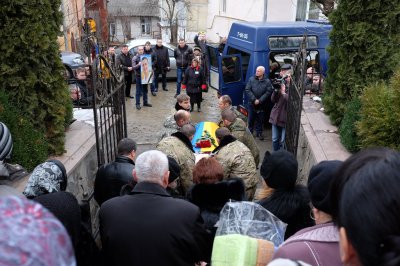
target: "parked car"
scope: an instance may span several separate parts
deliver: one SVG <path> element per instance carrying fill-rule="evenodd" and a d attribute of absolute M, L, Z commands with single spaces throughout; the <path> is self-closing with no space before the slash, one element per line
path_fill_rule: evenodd
<path fill-rule="evenodd" d="M 68 72 L 68 78 L 71 78 L 75 76 L 74 70 L 80 67 L 85 67 L 86 65 L 83 56 L 77 53 L 65 51 L 64 51 L 62 52 L 61 52 L 60 56 L 65 67 Z"/>
<path fill-rule="evenodd" d="M 126 43 L 128 46 L 129 52 L 133 55 L 137 54 L 137 50 L 138 46 L 144 46 L 144 44 L 148 41 L 150 42 L 153 50 L 155 49 L 156 41 L 156 39 L 134 39 L 136 40 L 131 40 Z M 170 61 L 170 70 L 167 74 L 167 78 L 170 79 L 176 79 L 176 61 L 174 57 L 174 52 L 175 46 L 168 44 L 163 42 L 163 46 L 165 46 L 168 50 Z"/>

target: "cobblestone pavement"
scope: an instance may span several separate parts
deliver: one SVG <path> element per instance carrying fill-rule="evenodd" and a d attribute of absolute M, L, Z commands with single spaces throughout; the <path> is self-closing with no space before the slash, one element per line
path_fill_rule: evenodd
<path fill-rule="evenodd" d="M 168 91 L 159 90 L 156 96 L 152 96 L 149 91 L 148 96 L 149 102 L 153 107 L 143 107 L 139 110 L 136 109 L 135 99 L 127 99 L 126 105 L 128 137 L 134 139 L 138 144 L 138 154 L 139 154 L 147 150 L 154 149 L 160 133 L 163 129 L 163 124 L 166 117 L 174 113 L 174 106 L 177 100 L 173 97 L 176 91 L 176 82 L 170 81 L 167 86 Z M 193 123 L 197 123 L 201 121 L 212 121 L 217 122 L 220 116 L 220 112 L 218 108 L 217 90 L 210 89 L 208 93 L 203 93 L 202 111 L 200 112 L 195 111 L 191 113 Z M 261 160 L 264 156 L 265 150 L 271 149 L 271 134 L 270 129 L 265 129 L 264 134 L 265 140 L 263 141 L 255 140 L 259 144 Z M 131 96 L 135 94 L 135 83 L 132 86 Z M 141 105 L 143 105 L 143 101 L 141 98 Z M 196 105 L 194 110 L 197 110 Z"/>

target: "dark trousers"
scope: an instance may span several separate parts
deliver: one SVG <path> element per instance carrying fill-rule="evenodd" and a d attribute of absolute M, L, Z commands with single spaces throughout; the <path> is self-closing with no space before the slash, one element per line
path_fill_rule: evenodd
<path fill-rule="evenodd" d="M 262 108 L 262 110 L 254 110 L 256 109 L 252 106 L 254 105 L 250 105 L 248 109 L 249 109 L 248 123 L 248 127 L 251 133 L 253 133 L 254 128 L 255 130 L 258 135 L 262 133 L 263 125 L 265 118 L 265 112 Z"/>
<path fill-rule="evenodd" d="M 156 71 L 155 78 L 155 90 L 158 91 L 158 89 L 159 75 L 163 76 L 161 77 L 162 83 L 162 88 L 165 89 L 166 89 L 167 85 L 166 73 L 164 71 L 164 73 Z"/>
<path fill-rule="evenodd" d="M 143 97 L 143 103 L 144 105 L 148 104 L 148 86 L 151 86 L 151 84 L 142 84 L 141 81 L 141 76 L 136 76 L 136 105 L 139 106 L 140 106 L 140 100 L 142 95 Z"/>
<path fill-rule="evenodd" d="M 125 77 L 125 95 L 126 97 L 130 97 L 130 93 L 132 81 L 132 75 L 130 74 L 131 75 L 127 75 L 123 76 Z"/>

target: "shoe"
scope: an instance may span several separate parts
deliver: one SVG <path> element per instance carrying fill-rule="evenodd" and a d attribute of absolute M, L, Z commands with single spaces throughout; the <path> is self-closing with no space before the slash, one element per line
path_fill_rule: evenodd
<path fill-rule="evenodd" d="M 193 109 L 191 107 L 190 112 L 193 112 Z"/>
<path fill-rule="evenodd" d="M 150 107 L 152 107 L 152 105 L 147 103 L 145 104 L 143 104 L 143 106 Z"/>
<path fill-rule="evenodd" d="M 261 133 L 257 133 L 257 138 L 258 136 L 259 140 L 262 140 L 260 141 L 264 140 L 264 138 L 262 134 Z"/>
<path fill-rule="evenodd" d="M 141 109 L 141 106 L 140 105 L 136 105 L 136 109 L 139 110 Z"/>
<path fill-rule="evenodd" d="M 175 94 L 174 97 L 175 98 L 180 94 Z"/>
<path fill-rule="evenodd" d="M 164 91 L 168 91 L 168 89 L 167 88 L 163 88 Z"/>
<path fill-rule="evenodd" d="M 201 108 L 199 108 L 198 107 L 197 112 L 201 112 Z"/>
<path fill-rule="evenodd" d="M 154 96 L 156 96 L 156 92 L 152 92 L 150 93 Z"/>
<path fill-rule="evenodd" d="M 134 99 L 134 96 L 129 96 L 129 98 Z"/>

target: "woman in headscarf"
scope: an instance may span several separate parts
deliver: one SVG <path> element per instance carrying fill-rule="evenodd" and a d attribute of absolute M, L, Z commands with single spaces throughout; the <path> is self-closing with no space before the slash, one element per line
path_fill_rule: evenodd
<path fill-rule="evenodd" d="M 61 191 L 65 191 L 67 186 L 67 177 L 66 170 L 64 166 L 60 161 L 56 160 L 49 160 L 40 164 L 35 168 L 30 176 L 23 193 L 27 198 L 32 199 L 38 196 L 45 194 Z"/>
<path fill-rule="evenodd" d="M 39 265 L 46 266 L 72 266 L 76 265 L 74 254 L 69 236 L 63 226 L 49 211 L 38 204 L 20 197 L 10 196 L 0 197 L 0 265 L 10 265 L 33 266 Z"/>

